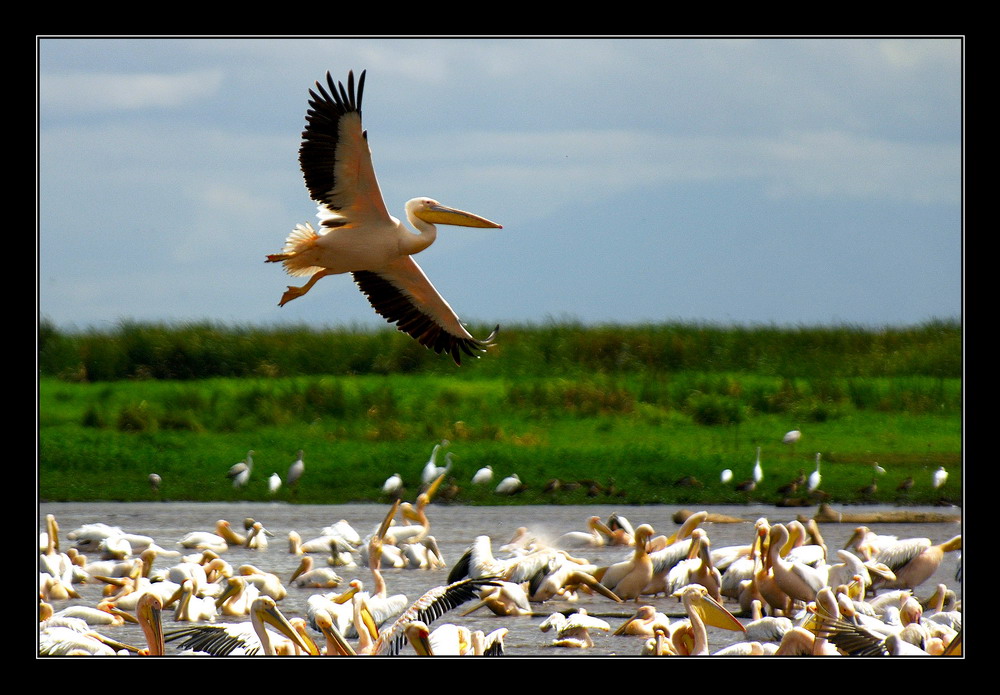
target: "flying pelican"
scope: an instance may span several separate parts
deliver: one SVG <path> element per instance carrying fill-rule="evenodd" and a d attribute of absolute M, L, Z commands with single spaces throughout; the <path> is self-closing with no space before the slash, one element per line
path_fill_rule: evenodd
<path fill-rule="evenodd" d="M 946 469 L 942 466 L 934 472 L 932 480 L 934 489 L 939 489 L 946 483 L 948 476 Z"/>
<path fill-rule="evenodd" d="M 282 262 L 290 276 L 312 276 L 303 287 L 289 286 L 278 306 L 306 294 L 321 277 L 350 272 L 377 313 L 432 351 L 450 354 L 458 365 L 463 354 L 476 357 L 492 344 L 499 326 L 484 341 L 472 337 L 411 256 L 429 247 L 437 237 L 436 224 L 499 229 L 500 225 L 473 214 L 445 206 L 429 198 L 414 198 L 405 204 L 406 217 L 417 233 L 413 233 L 388 213 L 374 171 L 366 131 L 362 128 L 362 103 L 365 75 L 362 71 L 356 87 L 353 72 L 349 73 L 346 87 L 326 74 L 327 89 L 318 82 L 311 96 L 298 157 L 308 191 L 319 207 L 320 232 L 307 223 L 298 225 L 287 238 L 283 252 L 269 255 L 266 262 Z"/>
<path fill-rule="evenodd" d="M 817 452 L 816 457 L 816 468 L 810 475 L 808 479 L 808 491 L 812 492 L 818 489 L 821 482 L 820 463 L 821 457 L 821 453 Z"/>
<path fill-rule="evenodd" d="M 286 478 L 287 485 L 294 489 L 302 475 L 305 467 L 303 459 L 304 451 L 298 449 L 297 458 L 290 466 Z"/>

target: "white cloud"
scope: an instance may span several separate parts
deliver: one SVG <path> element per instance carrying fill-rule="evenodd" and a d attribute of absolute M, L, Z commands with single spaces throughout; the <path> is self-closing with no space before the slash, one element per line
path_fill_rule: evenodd
<path fill-rule="evenodd" d="M 178 108 L 211 96 L 218 91 L 224 76 L 221 70 L 208 69 L 176 74 L 150 73 L 79 73 L 67 72 L 42 74 L 40 78 L 40 105 L 42 109 L 55 109 L 61 112 L 99 112 L 123 110 L 129 111 L 154 108 L 167 109 Z"/>

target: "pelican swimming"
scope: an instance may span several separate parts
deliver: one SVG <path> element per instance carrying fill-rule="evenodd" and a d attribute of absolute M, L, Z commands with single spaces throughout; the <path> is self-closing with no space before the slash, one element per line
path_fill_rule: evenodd
<path fill-rule="evenodd" d="M 632 599 L 639 600 L 640 596 L 653 577 L 653 565 L 648 553 L 647 544 L 654 531 L 650 525 L 642 524 L 635 531 L 635 549 L 632 556 L 628 559 L 605 568 L 600 568 L 594 575 L 602 585 L 619 597 L 626 600 Z"/>
<path fill-rule="evenodd" d="M 877 587 L 914 589 L 929 579 L 937 570 L 944 558 L 945 553 L 962 549 L 962 536 L 958 535 L 940 544 L 932 544 L 928 538 L 905 539 L 882 549 L 874 559 L 878 562 L 884 563 L 895 575 L 895 579 L 875 581 Z"/>
<path fill-rule="evenodd" d="M 696 583 L 681 588 L 672 595 L 682 601 L 687 614 L 687 625 L 674 624 L 671 636 L 674 646 L 678 653 L 685 655 L 709 655 L 707 628 L 706 624 L 732 631 L 745 632 L 744 626 L 724 607 L 709 596 L 706 588 Z"/>
<path fill-rule="evenodd" d="M 405 203 L 406 218 L 416 230 L 415 234 L 388 213 L 373 168 L 367 134 L 362 125 L 362 102 L 365 78 L 364 70 L 356 83 L 351 71 L 346 84 L 336 83 L 328 72 L 325 87 L 318 82 L 312 91 L 298 158 L 308 192 L 319 208 L 320 232 L 307 223 L 298 225 L 287 238 L 283 252 L 269 255 L 266 262 L 282 262 L 287 273 L 294 276 L 312 276 L 303 287 L 289 286 L 278 306 L 306 294 L 321 277 L 349 272 L 377 313 L 432 351 L 450 354 L 459 365 L 463 354 L 476 357 L 492 344 L 499 327 L 481 341 L 471 335 L 412 258 L 435 242 L 438 224 L 501 229 L 501 225 L 473 214 L 445 206 L 429 198 L 415 198 Z"/>
<path fill-rule="evenodd" d="M 286 638 L 302 650 L 314 655 L 319 653 L 316 645 L 302 636 L 278 609 L 274 600 L 266 596 L 260 596 L 253 603 L 250 613 L 251 621 L 247 623 L 188 627 L 168 633 L 165 637 L 166 641 L 182 640 L 180 647 L 219 656 L 234 655 L 275 655 L 281 636 L 268 630 L 267 625 L 273 626 Z"/>

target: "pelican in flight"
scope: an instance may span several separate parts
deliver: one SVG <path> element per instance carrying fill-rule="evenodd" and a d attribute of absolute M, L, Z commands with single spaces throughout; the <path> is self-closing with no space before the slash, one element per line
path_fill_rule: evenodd
<path fill-rule="evenodd" d="M 432 351 L 450 354 L 459 365 L 463 354 L 475 357 L 493 343 L 498 327 L 483 341 L 472 337 L 411 256 L 429 247 L 437 237 L 436 223 L 481 228 L 502 228 L 499 224 L 473 214 L 445 206 L 425 196 L 406 202 L 406 217 L 416 234 L 388 212 L 376 178 L 361 111 L 365 77 L 364 70 L 356 83 L 351 71 L 346 84 L 336 83 L 328 72 L 325 87 L 318 82 L 311 96 L 298 157 L 308 191 L 318 206 L 319 232 L 307 223 L 298 225 L 288 237 L 281 253 L 267 255 L 267 262 L 281 262 L 291 276 L 311 276 L 303 287 L 289 286 L 279 302 L 279 307 L 307 293 L 317 281 L 328 275 L 350 273 L 378 314 Z"/>

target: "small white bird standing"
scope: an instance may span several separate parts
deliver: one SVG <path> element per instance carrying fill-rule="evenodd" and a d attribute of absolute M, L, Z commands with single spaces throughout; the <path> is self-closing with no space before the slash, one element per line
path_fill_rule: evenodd
<path fill-rule="evenodd" d="M 944 467 L 942 466 L 935 471 L 933 475 L 933 486 L 936 490 L 941 487 L 947 482 L 948 474 Z"/>
<path fill-rule="evenodd" d="M 290 466 L 286 478 L 286 482 L 290 487 L 294 487 L 304 472 L 303 450 L 298 450 L 297 458 Z"/>
<path fill-rule="evenodd" d="M 764 477 L 763 469 L 762 469 L 760 457 L 761 451 L 761 447 L 757 447 L 755 464 L 753 470 L 753 478 L 756 484 L 760 484 Z"/>
<path fill-rule="evenodd" d="M 282 482 L 279 475 L 275 471 L 270 477 L 268 481 L 269 492 L 272 494 L 276 493 L 280 489 Z"/>
<path fill-rule="evenodd" d="M 493 476 L 492 465 L 488 465 L 479 469 L 474 475 L 472 479 L 472 484 L 481 485 L 489 484 L 492 480 Z"/>
<path fill-rule="evenodd" d="M 403 488 L 403 481 L 398 473 L 395 473 L 388 478 L 387 478 L 383 485 L 382 490 L 384 494 L 389 495 L 397 494 Z"/>
<path fill-rule="evenodd" d="M 523 488 L 523 484 L 516 473 L 502 479 L 495 489 L 496 494 L 512 495 L 519 491 Z"/>
<path fill-rule="evenodd" d="M 817 490 L 821 482 L 820 465 L 821 454 L 818 452 L 816 455 L 816 468 L 810 475 L 808 479 L 808 491 L 811 492 Z"/>
<path fill-rule="evenodd" d="M 733 478 L 733 471 L 727 468 L 722 471 L 720 477 L 722 483 L 727 484 L 731 482 Z"/>
<path fill-rule="evenodd" d="M 162 477 L 155 473 L 151 473 L 148 478 L 150 486 L 153 492 L 158 492 L 162 481 Z"/>

